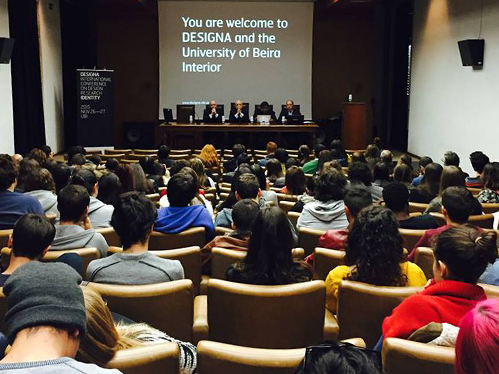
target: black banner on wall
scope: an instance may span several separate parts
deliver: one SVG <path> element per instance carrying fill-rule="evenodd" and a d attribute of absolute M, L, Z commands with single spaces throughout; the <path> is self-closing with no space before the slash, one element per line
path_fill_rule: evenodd
<path fill-rule="evenodd" d="M 77 103 L 78 119 L 77 123 L 78 133 L 78 144 L 84 146 L 109 146 L 114 144 L 113 139 L 114 101 L 114 71 L 108 70 L 103 70 L 77 69 L 77 84 L 78 96 Z"/>

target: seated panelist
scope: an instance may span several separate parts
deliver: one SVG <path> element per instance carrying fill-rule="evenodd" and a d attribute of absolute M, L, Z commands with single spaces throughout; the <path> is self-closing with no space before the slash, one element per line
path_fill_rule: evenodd
<path fill-rule="evenodd" d="M 290 99 L 286 101 L 286 106 L 281 111 L 278 118 L 281 123 L 283 119 L 283 117 L 294 115 L 301 115 L 300 110 L 296 107 L 295 106 L 294 101 Z"/>
<path fill-rule="evenodd" d="M 231 110 L 229 117 L 229 121 L 232 123 L 249 123 L 249 116 L 247 112 L 243 110 L 243 102 L 240 100 L 236 100 L 234 106 Z"/>
<path fill-rule="evenodd" d="M 271 115 L 270 122 L 277 122 L 277 119 L 275 113 L 267 101 L 263 101 L 260 105 L 259 109 L 255 107 L 255 115 L 254 113 L 255 120 L 258 115 Z"/>
<path fill-rule="evenodd" d="M 211 100 L 209 106 L 209 108 L 205 109 L 203 115 L 203 122 L 206 123 L 222 123 L 222 113 L 218 113 L 217 110 L 217 104 L 215 100 Z"/>

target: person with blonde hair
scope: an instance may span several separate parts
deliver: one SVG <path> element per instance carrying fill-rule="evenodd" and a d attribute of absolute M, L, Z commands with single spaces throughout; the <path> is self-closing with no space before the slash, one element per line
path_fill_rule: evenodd
<path fill-rule="evenodd" d="M 216 185 L 212 178 L 209 177 L 206 173 L 204 164 L 202 160 L 198 158 L 194 158 L 190 160 L 190 166 L 194 171 L 196 174 L 198 178 L 200 188 L 204 190 L 213 187 L 217 186 Z"/>
<path fill-rule="evenodd" d="M 214 167 L 219 167 L 220 163 L 216 150 L 214 146 L 210 144 L 206 144 L 202 149 L 200 154 L 198 157 L 203 163 L 206 168 L 210 170 Z"/>
<path fill-rule="evenodd" d="M 168 342 L 173 342 L 179 344 L 180 356 L 180 374 L 189 374 L 195 372 L 197 364 L 196 347 L 190 343 L 182 342 L 171 337 L 165 333 L 150 326 L 144 323 L 127 323 L 121 322 L 115 323 L 113 315 L 99 294 L 89 287 L 82 287 L 86 312 L 86 335 L 81 339 L 79 349 L 76 357 L 79 361 L 87 363 L 93 363 L 103 367 L 112 359 L 117 351 L 137 347 Z M 131 322 L 127 318 L 121 317 L 121 319 Z M 115 314 L 116 318 L 120 316 Z"/>

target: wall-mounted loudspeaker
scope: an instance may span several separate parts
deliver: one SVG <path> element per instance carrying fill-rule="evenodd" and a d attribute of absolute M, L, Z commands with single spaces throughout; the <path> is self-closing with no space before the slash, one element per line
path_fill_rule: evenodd
<path fill-rule="evenodd" d="M 124 145 L 126 148 L 137 149 L 154 149 L 155 143 L 155 135 L 156 123 L 147 123 L 129 122 L 125 123 L 124 130 Z"/>
<path fill-rule="evenodd" d="M 476 66 L 480 67 L 483 66 L 484 48 L 484 39 L 469 39 L 467 40 L 458 41 L 459 48 L 462 62 L 463 66 Z"/>
<path fill-rule="evenodd" d="M 0 37 L 0 64 L 8 64 L 10 61 L 14 45 L 14 43 L 15 39 L 11 38 L 8 38 Z"/>

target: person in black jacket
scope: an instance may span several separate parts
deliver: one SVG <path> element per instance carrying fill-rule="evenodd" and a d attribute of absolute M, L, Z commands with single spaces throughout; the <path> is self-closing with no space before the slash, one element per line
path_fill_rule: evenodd
<path fill-rule="evenodd" d="M 209 108 L 205 109 L 203 115 L 203 122 L 206 123 L 223 123 L 222 118 L 223 114 L 218 112 L 217 109 L 217 104 L 215 100 L 211 100 L 209 106 Z"/>
<path fill-rule="evenodd" d="M 255 120 L 258 115 L 270 115 L 271 117 L 270 122 L 277 122 L 277 119 L 275 113 L 267 101 L 263 101 L 260 105 L 259 109 L 255 108 L 254 116 Z"/>
<path fill-rule="evenodd" d="M 278 118 L 281 123 L 283 119 L 283 117 L 290 115 L 301 115 L 301 114 L 298 108 L 294 106 L 294 101 L 289 99 L 289 100 L 286 101 L 286 106 L 281 111 Z"/>
<path fill-rule="evenodd" d="M 236 102 L 235 100 L 234 108 L 232 108 L 229 117 L 229 121 L 232 123 L 248 123 L 250 122 L 248 112 L 243 110 L 243 103 L 241 100 L 237 100 Z"/>

